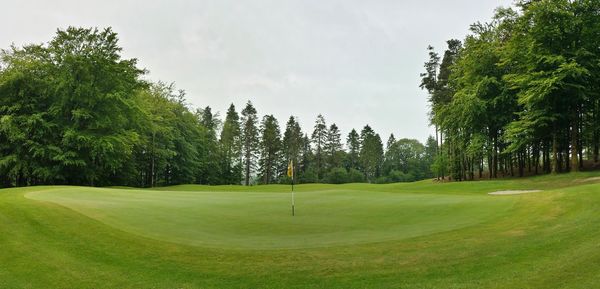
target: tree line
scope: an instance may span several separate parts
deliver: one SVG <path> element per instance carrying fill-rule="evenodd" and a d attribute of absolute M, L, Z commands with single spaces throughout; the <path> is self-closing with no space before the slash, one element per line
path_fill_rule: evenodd
<path fill-rule="evenodd" d="M 436 142 L 439 147 L 432 168 L 438 178 L 447 176 L 455 180 L 470 180 L 483 177 L 520 176 L 531 174 L 564 172 L 592 168 L 598 164 L 600 135 L 600 0 L 533 0 L 529 1 L 517 1 L 515 8 L 498 8 L 491 22 L 473 24 L 470 28 L 471 33 L 464 41 L 450 40 L 442 57 L 432 47 L 428 47 L 429 58 L 424 67 L 421 85 L 429 94 L 431 124 L 436 127 Z"/>
<path fill-rule="evenodd" d="M 390 182 L 411 181 L 432 177 L 430 166 L 438 150 L 436 141 L 431 137 L 425 145 L 416 140 L 389 138 L 385 146 L 380 136 L 368 124 L 359 131 L 353 129 L 344 139 L 336 123 L 328 124 L 322 115 L 318 116 L 311 131 L 303 131 L 296 117 L 290 116 L 282 130 L 273 114 L 260 117 L 250 101 L 240 111 L 231 103 L 223 119 L 209 107 L 193 110 L 186 102 L 185 92 L 170 84 L 145 80 L 146 70 L 138 68 L 136 59 L 122 59 L 117 34 L 109 28 L 105 29 L 69 27 L 58 31 L 53 39 L 45 44 L 36 44 L 2 50 L 0 54 L 0 187 L 55 184 L 103 186 L 116 185 L 146 187 L 193 183 L 202 184 L 253 184 L 290 183 L 286 173 L 289 160 L 293 162 L 298 183 Z"/>

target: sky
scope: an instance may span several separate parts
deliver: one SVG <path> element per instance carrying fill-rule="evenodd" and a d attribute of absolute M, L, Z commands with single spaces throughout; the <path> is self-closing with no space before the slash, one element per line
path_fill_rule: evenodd
<path fill-rule="evenodd" d="M 442 54 L 448 39 L 465 39 L 470 23 L 489 21 L 498 6 L 510 6 L 513 0 L 433 0 L 429 1 L 289 0 L 229 1 L 225 0 L 173 1 L 133 1 L 121 0 L 81 1 L 54 0 L 50 1 L 6 1 L 0 19 L 0 48 L 47 42 L 54 36 L 56 29 L 70 26 L 93 27 L 112 27 L 118 34 L 125 58 L 138 58 L 140 66 L 150 71 L 144 78 L 156 81 L 174 82 L 178 88 L 186 91 L 189 105 L 194 108 L 209 106 L 223 118 L 229 105 L 234 103 L 239 113 L 248 100 L 253 102 L 260 116 L 271 113 L 279 120 L 283 130 L 290 115 L 298 117 L 304 131 L 311 134 L 317 114 L 324 114 L 327 124 L 336 123 L 345 137 L 352 128 L 359 130 L 368 123 L 385 141 L 392 132 L 397 138 L 415 138 L 423 142 L 433 131 L 428 122 L 427 94 L 419 88 L 420 74 L 427 59 L 426 47 L 431 44 Z"/>

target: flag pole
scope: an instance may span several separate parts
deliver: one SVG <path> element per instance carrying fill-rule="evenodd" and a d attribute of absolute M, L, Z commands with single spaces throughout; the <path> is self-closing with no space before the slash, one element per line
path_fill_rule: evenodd
<path fill-rule="evenodd" d="M 293 167 L 292 169 L 292 216 L 295 216 L 295 205 L 294 184 L 294 176 Z M 293 166 L 293 164 L 291 165 Z"/>
<path fill-rule="evenodd" d="M 295 201 L 294 196 L 295 198 L 294 191 L 294 175 L 293 160 L 290 159 L 289 163 L 288 164 L 287 176 L 291 178 L 291 189 L 292 189 L 291 194 L 292 200 L 291 198 L 292 216 L 295 216 Z"/>

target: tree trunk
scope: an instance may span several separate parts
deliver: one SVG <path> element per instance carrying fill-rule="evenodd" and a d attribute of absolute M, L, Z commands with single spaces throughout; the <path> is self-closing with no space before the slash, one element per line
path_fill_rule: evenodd
<path fill-rule="evenodd" d="M 2 176 L 2 185 L 3 183 L 2 187 L 5 188 L 12 187 L 12 184 L 10 178 L 7 176 Z"/>
<path fill-rule="evenodd" d="M 595 127 L 593 132 L 592 141 L 593 145 L 594 163 L 598 163 L 598 159 L 600 154 L 600 128 L 596 127 Z M 596 123 L 596 126 L 600 126 L 600 123 Z"/>
<path fill-rule="evenodd" d="M 491 179 L 492 179 L 493 175 L 493 158 L 491 150 L 490 153 L 488 155 L 488 174 L 489 172 L 488 178 Z"/>
<path fill-rule="evenodd" d="M 554 174 L 558 173 L 558 157 L 557 138 L 555 131 L 552 135 L 552 152 L 551 169 L 551 173 Z"/>
<path fill-rule="evenodd" d="M 16 177 L 16 181 L 15 182 L 17 187 L 21 187 L 24 186 L 24 179 L 23 174 L 20 170 Z"/>
<path fill-rule="evenodd" d="M 600 135 L 598 127 L 599 126 L 598 117 L 598 101 L 596 101 L 594 107 L 592 119 L 593 119 L 592 124 L 593 128 L 592 132 L 593 132 L 592 140 L 593 144 L 593 159 L 595 164 L 598 163 L 600 150 L 600 144 L 599 146 L 600 139 Z"/>
<path fill-rule="evenodd" d="M 577 152 L 579 159 L 579 170 L 583 170 L 584 169 L 583 152 L 583 148 L 584 144 L 583 143 L 583 139 L 581 135 L 583 134 L 583 124 L 582 117 L 579 117 L 580 121 L 578 123 L 578 138 L 577 142 L 578 144 L 578 148 Z"/>
<path fill-rule="evenodd" d="M 533 147 L 531 147 L 527 149 L 526 154 L 527 165 L 528 169 L 528 173 L 531 173 L 531 169 L 533 153 Z"/>
<path fill-rule="evenodd" d="M 544 160 L 543 172 L 545 173 L 549 173 L 551 172 L 551 168 L 550 151 L 550 145 L 548 141 L 545 142 L 543 154 Z"/>
<path fill-rule="evenodd" d="M 594 129 L 593 136 L 593 157 L 594 163 L 598 163 L 599 157 L 600 147 L 598 143 L 599 143 L 599 134 L 597 129 Z"/>
<path fill-rule="evenodd" d="M 443 132 L 441 129 L 439 133 L 440 135 L 440 156 L 443 157 L 443 147 L 444 143 L 443 138 Z M 442 170 L 441 168 L 442 174 L 441 179 L 444 180 L 445 180 L 445 176 L 447 167 L 445 168 L 442 166 Z M 447 160 L 442 164 L 442 165 L 446 165 L 447 164 Z M 446 155 L 449 156 L 449 154 Z"/>
<path fill-rule="evenodd" d="M 563 172 L 567 172 L 570 171 L 570 164 L 571 166 L 570 157 L 570 138 L 571 134 L 569 129 L 568 128 L 563 143 L 564 152 L 563 150 L 563 152 L 565 169 L 563 170 L 559 167 L 559 171 Z"/>
<path fill-rule="evenodd" d="M 441 154 L 440 155 L 441 150 L 441 146 L 439 142 L 438 133 L 438 127 L 436 123 L 435 126 L 435 130 L 436 146 L 436 150 L 435 152 L 436 158 L 440 158 Z M 436 180 L 440 180 L 440 170 L 437 170 L 436 173 Z"/>
<path fill-rule="evenodd" d="M 538 175 L 539 159 L 539 154 L 534 156 L 535 163 L 534 170 L 535 175 Z"/>
<path fill-rule="evenodd" d="M 510 168 L 510 176 L 513 177 L 514 177 L 514 158 L 512 152 L 509 156 L 508 160 Z"/>
<path fill-rule="evenodd" d="M 250 176 L 250 161 L 249 152 L 246 153 L 245 171 L 245 185 L 248 186 L 249 186 Z"/>
<path fill-rule="evenodd" d="M 497 178 L 498 165 L 498 151 L 497 136 L 494 136 L 493 153 L 493 178 Z"/>
<path fill-rule="evenodd" d="M 578 151 L 579 153 L 578 144 L 579 139 L 578 134 L 579 136 L 578 131 L 579 130 L 577 118 L 578 118 L 578 114 L 576 112 L 571 128 L 571 164 L 570 168 L 571 172 L 575 172 L 579 171 L 579 164 Z"/>
<path fill-rule="evenodd" d="M 479 178 L 481 181 L 483 172 L 484 166 L 484 160 L 483 155 L 480 159 L 479 164 Z"/>
<path fill-rule="evenodd" d="M 518 154 L 518 171 L 519 177 L 523 177 L 524 175 L 525 157 L 523 152 L 522 152 Z"/>

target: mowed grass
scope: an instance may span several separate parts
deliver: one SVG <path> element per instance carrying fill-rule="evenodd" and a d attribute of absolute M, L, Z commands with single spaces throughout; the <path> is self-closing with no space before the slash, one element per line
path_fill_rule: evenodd
<path fill-rule="evenodd" d="M 218 248 L 266 249 L 322 247 L 336 245 L 346 245 L 402 239 L 465 227 L 510 214 L 515 198 L 493 198 L 483 195 L 454 195 L 372 192 L 352 190 L 352 186 L 335 187 L 327 186 L 300 186 L 296 196 L 296 216 L 291 216 L 289 187 L 260 187 L 260 191 L 248 192 L 217 192 L 177 191 L 175 187 L 168 191 L 128 190 L 81 188 L 67 188 L 43 189 L 25 194 L 28 198 L 52 202 L 69 208 L 121 230 L 160 240 L 192 245 Z"/>
<path fill-rule="evenodd" d="M 0 288 L 596 288 L 600 287 L 600 186 L 597 172 L 516 179 L 455 183 L 437 183 L 428 181 L 406 184 L 375 185 L 361 184 L 296 186 L 297 216 L 291 217 L 289 186 L 223 186 L 213 187 L 189 185 L 147 190 L 122 188 L 36 187 L 0 190 Z M 505 196 L 490 196 L 489 192 L 506 189 L 542 189 L 539 193 Z"/>

